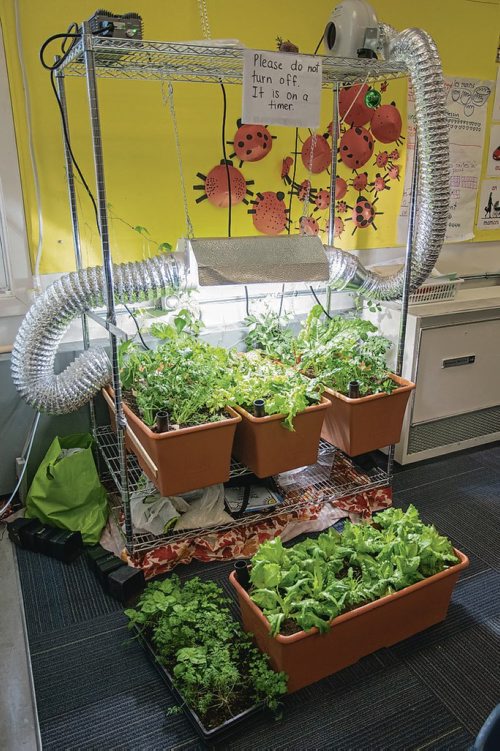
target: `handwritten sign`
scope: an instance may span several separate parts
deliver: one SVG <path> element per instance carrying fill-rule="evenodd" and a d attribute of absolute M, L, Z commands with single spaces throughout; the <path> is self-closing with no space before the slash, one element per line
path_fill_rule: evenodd
<path fill-rule="evenodd" d="M 244 50 L 242 123 L 286 125 L 300 127 L 318 128 L 320 123 L 320 107 L 322 76 L 322 61 L 317 57 L 281 52 L 272 52 L 253 50 Z"/>

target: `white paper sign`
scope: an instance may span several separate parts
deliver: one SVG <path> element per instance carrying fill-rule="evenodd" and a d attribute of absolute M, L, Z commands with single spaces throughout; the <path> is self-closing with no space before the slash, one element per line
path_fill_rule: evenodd
<path fill-rule="evenodd" d="M 320 113 L 322 74 L 322 61 L 319 57 L 280 52 L 272 52 L 253 50 L 244 50 L 242 123 L 271 124 L 301 127 L 318 128 L 320 123 Z"/>
<path fill-rule="evenodd" d="M 490 131 L 487 168 L 487 176 L 500 178 L 500 123 L 492 124 Z"/>
<path fill-rule="evenodd" d="M 496 229 L 500 228 L 500 180 L 483 180 L 481 184 L 480 200 L 479 205 L 477 227 L 484 230 Z"/>
<path fill-rule="evenodd" d="M 486 128 L 487 103 L 494 84 L 490 81 L 459 78 L 445 78 L 446 104 L 449 120 L 450 163 L 451 173 L 450 185 L 451 189 L 450 212 L 445 242 L 465 241 L 473 238 L 474 218 L 480 178 Z M 405 185 L 398 223 L 398 241 L 404 245 L 408 224 L 409 201 L 411 180 L 411 169 L 407 168 L 405 176 Z M 407 165 L 411 165 L 413 158 L 415 126 L 415 108 L 410 89 L 408 105 L 408 120 Z"/>

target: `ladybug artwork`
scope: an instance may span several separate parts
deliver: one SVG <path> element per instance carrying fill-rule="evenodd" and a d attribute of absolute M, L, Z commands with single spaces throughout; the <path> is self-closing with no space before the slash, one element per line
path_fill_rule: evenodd
<path fill-rule="evenodd" d="M 287 184 L 291 184 L 292 180 L 289 175 L 290 170 L 294 163 L 293 157 L 288 156 L 283 159 L 282 163 L 281 172 L 281 177 L 283 181 Z"/>
<path fill-rule="evenodd" d="M 351 184 L 354 189 L 360 194 L 366 187 L 368 183 L 368 172 L 364 172 L 359 174 L 357 173 L 353 179 Z"/>
<path fill-rule="evenodd" d="M 284 193 L 280 191 L 276 193 L 271 191 L 257 193 L 256 200 L 252 201 L 254 208 L 247 210 L 252 216 L 254 227 L 263 234 L 270 235 L 277 235 L 284 231 L 288 226 L 288 210 L 285 205 L 284 198 Z"/>
<path fill-rule="evenodd" d="M 374 138 L 385 144 L 395 142 L 399 145 L 404 140 L 401 135 L 402 125 L 402 120 L 399 111 L 396 107 L 394 101 L 390 104 L 381 106 L 374 111 L 371 122 L 371 130 Z"/>
<path fill-rule="evenodd" d="M 231 161 L 221 160 L 221 163 L 208 172 L 206 176 L 201 173 L 197 173 L 197 177 L 203 181 L 203 184 L 193 186 L 193 190 L 204 190 L 204 194 L 195 200 L 197 204 L 207 199 L 213 205 L 220 208 L 227 208 L 231 200 L 232 207 L 242 202 L 248 204 L 247 195 L 254 195 L 246 186 L 253 184 L 254 181 L 246 181 L 243 175 L 238 169 L 234 167 Z"/>
<path fill-rule="evenodd" d="M 500 146 L 494 150 L 492 156 L 493 160 L 498 161 L 500 161 Z"/>
<path fill-rule="evenodd" d="M 334 237 L 341 237 L 341 236 L 345 229 L 345 226 L 343 220 L 339 217 L 335 217 L 334 222 Z"/>
<path fill-rule="evenodd" d="M 330 202 L 330 191 L 326 189 L 319 189 L 314 199 L 315 207 L 314 211 L 324 210 L 329 208 Z"/>
<path fill-rule="evenodd" d="M 318 174 L 328 169 L 331 164 L 331 148 L 325 136 L 316 134 L 308 137 L 302 146 L 301 153 L 302 161 L 307 170 L 314 174 Z"/>
<path fill-rule="evenodd" d="M 348 189 L 348 185 L 345 179 L 340 177 L 336 177 L 335 199 L 338 200 L 343 199 L 346 194 Z"/>
<path fill-rule="evenodd" d="M 368 84 L 358 85 L 342 88 L 339 95 L 339 113 L 341 118 L 350 126 L 364 126 L 371 120 L 374 110 L 366 105 L 365 98 L 369 90 Z"/>
<path fill-rule="evenodd" d="M 384 190 L 390 190 L 390 188 L 386 183 L 390 180 L 388 175 L 383 176 L 379 173 L 377 173 L 373 182 L 371 184 L 370 191 L 378 193 Z"/>
<path fill-rule="evenodd" d="M 392 164 L 389 168 L 387 172 L 388 177 L 393 180 L 400 180 L 400 166 L 398 165 Z"/>
<path fill-rule="evenodd" d="M 318 235 L 320 231 L 320 227 L 318 221 L 311 216 L 302 216 L 299 221 L 299 226 L 300 234 L 310 236 Z"/>
<path fill-rule="evenodd" d="M 374 222 L 374 217 L 381 212 L 376 212 L 373 205 L 377 202 L 378 198 L 377 198 L 371 203 L 364 197 L 360 195 L 357 200 L 356 204 L 352 210 L 352 216 L 345 221 L 353 221 L 355 225 L 351 235 L 354 235 L 357 229 L 364 229 L 371 226 L 376 230 L 377 228 Z"/>
<path fill-rule="evenodd" d="M 266 157 L 272 148 L 272 141 L 275 136 L 272 136 L 267 128 L 263 125 L 247 124 L 242 124 L 240 119 L 237 122 L 238 128 L 233 140 L 227 143 L 234 147 L 234 152 L 230 155 L 230 159 L 236 156 L 240 161 L 240 168 L 244 162 L 256 162 Z"/>
<path fill-rule="evenodd" d="M 356 170 L 364 165 L 371 157 L 373 153 L 374 143 L 373 137 L 369 131 L 362 127 L 352 127 L 341 138 L 339 150 L 341 160 L 345 165 L 353 170 Z"/>

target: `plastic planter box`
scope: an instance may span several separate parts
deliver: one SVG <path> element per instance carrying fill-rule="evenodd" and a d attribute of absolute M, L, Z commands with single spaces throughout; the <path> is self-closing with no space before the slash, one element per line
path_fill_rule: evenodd
<path fill-rule="evenodd" d="M 411 391 L 415 388 L 415 384 L 391 373 L 390 377 L 400 386 L 390 394 L 380 393 L 353 399 L 327 388 L 323 394 L 331 401 L 331 407 L 327 411 L 321 435 L 325 440 L 334 445 L 350 456 L 355 456 L 399 442 L 406 407 Z"/>
<path fill-rule="evenodd" d="M 339 616 L 332 621 L 330 631 L 321 635 L 316 628 L 287 636 L 279 635 L 273 638 L 269 633 L 270 625 L 260 609 L 236 580 L 234 572 L 230 573 L 230 581 L 237 593 L 245 630 L 253 634 L 260 649 L 269 655 L 273 669 L 289 674 L 288 693 L 296 691 L 346 667 L 355 663 L 361 658 L 381 648 L 390 646 L 415 634 L 443 620 L 446 616 L 451 594 L 462 570 L 469 565 L 468 557 L 455 549 L 459 563 L 435 575 L 399 591 Z"/>
<path fill-rule="evenodd" d="M 257 477 L 264 478 L 299 467 L 316 463 L 323 422 L 329 403 L 328 399 L 322 398 L 321 402 L 308 407 L 294 418 L 294 431 L 287 430 L 281 423 L 285 417 L 281 414 L 261 417 L 257 418 L 241 407 L 234 407 L 241 416 L 241 422 L 237 425 L 233 449 L 234 457 L 249 468 Z"/>
<path fill-rule="evenodd" d="M 135 454 L 142 469 L 164 496 L 170 496 L 228 481 L 230 476 L 231 453 L 236 426 L 241 421 L 241 417 L 229 407 L 225 408 L 229 418 L 215 422 L 162 433 L 154 433 L 126 404 L 122 406 L 127 419 L 126 448 Z M 112 424 L 115 425 L 114 404 L 111 398 L 112 390 L 108 389 L 103 392 L 109 408 Z"/>
<path fill-rule="evenodd" d="M 187 705 L 182 695 L 176 688 L 172 677 L 168 670 L 159 662 L 155 652 L 153 646 L 143 633 L 136 627 L 135 632 L 142 646 L 155 667 L 157 671 L 173 695 L 178 704 L 181 706 L 188 720 L 195 731 L 202 739 L 208 743 L 220 742 L 241 728 L 242 724 L 247 720 L 265 709 L 265 705 L 260 703 L 231 718 L 216 728 L 208 729 L 204 726 L 197 714 Z"/>

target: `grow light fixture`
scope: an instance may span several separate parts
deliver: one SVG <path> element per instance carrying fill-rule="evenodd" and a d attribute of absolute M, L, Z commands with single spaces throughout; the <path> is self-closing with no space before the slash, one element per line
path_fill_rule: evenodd
<path fill-rule="evenodd" d="M 185 266 L 188 278 L 188 286 L 208 286 L 234 284 L 301 282 L 326 282 L 329 277 L 329 267 L 323 244 L 318 236 L 284 235 L 286 236 L 218 238 L 195 238 L 185 241 Z"/>

